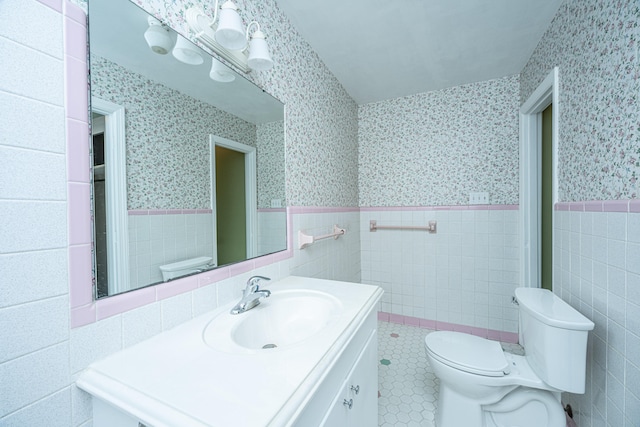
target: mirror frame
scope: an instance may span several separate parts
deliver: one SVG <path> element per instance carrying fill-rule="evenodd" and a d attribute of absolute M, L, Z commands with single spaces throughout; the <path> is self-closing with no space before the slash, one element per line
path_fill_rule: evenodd
<path fill-rule="evenodd" d="M 91 184 L 89 144 L 90 136 L 89 115 L 88 32 L 88 17 L 82 8 L 68 0 L 64 0 L 63 14 L 64 18 L 64 51 L 65 111 L 67 170 L 68 255 L 69 269 L 70 327 L 74 328 L 91 324 L 109 317 L 177 295 L 197 289 L 252 270 L 291 258 L 293 254 L 292 214 L 290 207 L 286 207 L 287 229 L 287 249 L 282 251 L 168 282 L 135 290 L 110 297 L 96 300 L 93 294 L 93 278 L 91 208 L 90 188 Z M 285 104 L 285 142 L 286 138 L 286 108 Z"/>

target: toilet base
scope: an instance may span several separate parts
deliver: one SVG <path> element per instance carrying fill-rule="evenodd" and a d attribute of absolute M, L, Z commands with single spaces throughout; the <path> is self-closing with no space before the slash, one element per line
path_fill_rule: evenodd
<path fill-rule="evenodd" d="M 485 392 L 484 394 L 477 393 L 473 396 L 464 395 L 454 389 L 449 387 L 441 379 L 440 384 L 438 402 L 438 407 L 435 415 L 436 427 L 485 427 L 483 405 L 499 401 L 506 394 L 516 387 L 498 387 L 484 388 Z"/>
<path fill-rule="evenodd" d="M 510 427 L 516 425 L 519 427 L 537 427 L 541 426 L 556 427 L 562 427 L 566 426 L 566 419 L 564 410 L 558 396 L 550 391 L 531 389 L 524 387 L 520 387 L 508 394 L 501 400 L 494 404 L 484 406 L 484 422 L 483 427 Z"/>
<path fill-rule="evenodd" d="M 513 389 L 505 388 L 503 396 L 497 396 L 497 403 L 488 403 L 496 400 L 496 396 L 487 396 L 489 399 L 472 399 L 449 388 L 441 382 L 439 399 L 435 419 L 437 427 L 510 427 L 514 426 L 525 427 L 564 427 L 566 423 L 563 407 L 553 392 L 523 387 L 517 387 Z"/>

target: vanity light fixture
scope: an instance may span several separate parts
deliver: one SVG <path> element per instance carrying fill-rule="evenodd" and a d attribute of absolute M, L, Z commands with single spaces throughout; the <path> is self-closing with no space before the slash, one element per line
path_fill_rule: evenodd
<path fill-rule="evenodd" d="M 194 45 L 184 37 L 182 35 L 178 35 L 177 41 L 175 46 L 172 51 L 173 56 L 178 60 L 184 63 L 191 65 L 198 65 L 203 64 L 204 60 L 201 54 L 195 45 Z"/>
<path fill-rule="evenodd" d="M 249 44 L 248 66 L 252 69 L 262 71 L 271 69 L 273 65 L 273 61 L 271 58 L 265 36 L 260 30 L 260 26 L 256 21 L 252 21 L 247 28 L 247 37 L 248 39 L 249 30 L 254 23 L 257 29 L 251 37 Z"/>
<path fill-rule="evenodd" d="M 231 82 L 235 80 L 235 74 L 229 71 L 229 69 L 216 59 L 212 57 L 212 64 L 211 69 L 209 75 L 212 80 L 219 82 L 226 83 Z"/>
<path fill-rule="evenodd" d="M 186 20 L 197 39 L 209 48 L 242 71 L 246 73 L 252 70 L 269 70 L 273 65 L 264 33 L 260 32 L 260 25 L 255 21 L 250 22 L 245 32 L 237 7 L 233 2 L 228 0 L 219 9 L 217 0 L 214 6 L 214 15 L 213 19 L 206 15 L 201 8 L 196 6 L 189 8 L 186 12 Z M 249 29 L 254 25 L 258 28 L 249 38 Z M 212 29 L 218 20 L 216 30 Z"/>
<path fill-rule="evenodd" d="M 144 33 L 144 37 L 148 45 L 155 53 L 163 55 L 167 54 L 173 48 L 173 41 L 171 37 L 169 29 L 157 19 L 151 16 L 150 15 L 147 19 L 149 27 Z"/>
<path fill-rule="evenodd" d="M 235 5 L 232 1 L 226 1 L 219 10 L 219 23 L 214 37 L 219 44 L 225 48 L 231 50 L 242 50 L 246 47 L 247 43 L 242 20 Z M 216 0 L 215 10 L 214 14 L 218 12 L 217 3 L 219 2 Z M 215 14 L 212 23 L 216 20 Z"/>

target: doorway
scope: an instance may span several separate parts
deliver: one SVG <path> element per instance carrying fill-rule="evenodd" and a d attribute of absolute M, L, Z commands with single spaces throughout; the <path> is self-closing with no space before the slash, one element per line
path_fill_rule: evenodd
<path fill-rule="evenodd" d="M 257 183 L 256 148 L 210 134 L 211 195 L 211 204 L 213 220 L 214 242 L 213 258 L 217 265 L 223 265 L 242 261 L 255 257 L 257 253 Z"/>
<path fill-rule="evenodd" d="M 95 274 L 96 296 L 98 298 L 109 295 L 108 282 L 108 259 L 107 252 L 108 248 L 107 239 L 107 203 L 105 173 L 105 116 L 99 113 L 93 112 L 91 126 L 92 135 L 93 183 L 93 222 L 95 269 Z"/>
<path fill-rule="evenodd" d="M 96 286 L 94 290 L 96 298 L 108 295 L 113 295 L 130 290 L 128 225 L 126 168 L 125 110 L 123 106 L 98 98 L 91 97 L 92 133 L 103 136 L 103 141 L 92 147 L 92 155 L 96 165 L 92 170 L 93 174 L 92 178 L 93 216 L 93 241 L 98 246 L 94 252 L 93 264 L 95 272 L 95 282 L 101 281 L 100 287 Z M 105 254 L 97 251 L 106 252 L 106 259 L 99 260 L 95 256 Z M 100 208 L 101 212 L 96 211 Z"/>
<path fill-rule="evenodd" d="M 215 146 L 215 158 L 217 222 L 217 242 L 218 260 L 219 266 L 242 261 L 246 259 L 246 208 L 244 154 L 237 151 L 220 146 Z"/>
<path fill-rule="evenodd" d="M 553 211 L 557 198 L 557 159 L 559 108 L 559 69 L 555 67 L 522 106 L 520 110 L 520 198 L 521 234 L 521 285 L 528 287 L 543 287 L 551 290 L 553 281 Z"/>

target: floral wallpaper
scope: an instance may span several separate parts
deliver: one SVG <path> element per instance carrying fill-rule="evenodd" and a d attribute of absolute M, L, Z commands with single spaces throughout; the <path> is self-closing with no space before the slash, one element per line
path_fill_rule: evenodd
<path fill-rule="evenodd" d="M 285 158 L 284 145 L 282 140 L 284 133 L 284 122 L 280 121 L 263 124 L 256 125 L 257 158 L 257 168 L 258 174 L 257 178 L 258 192 L 258 208 L 271 208 L 271 200 L 276 199 L 280 201 L 282 207 L 286 207 L 285 198 Z"/>
<path fill-rule="evenodd" d="M 520 104 L 524 103 L 555 65 L 560 67 L 560 115 L 558 161 L 559 201 L 578 201 L 632 199 L 639 197 L 640 159 L 640 63 L 638 46 L 640 41 L 640 3 L 636 0 L 603 1 L 599 0 L 567 0 L 562 6 L 521 74 Z"/>
<path fill-rule="evenodd" d="M 357 106 L 337 80 L 303 38 L 299 35 L 273 0 L 237 0 L 236 4 L 245 23 L 255 20 L 259 21 L 262 30 L 266 35 L 275 64 L 274 68 L 265 72 L 250 72 L 245 76 L 286 105 L 285 123 L 286 135 L 286 201 L 289 206 L 358 206 L 358 185 Z M 214 2 L 199 0 L 135 0 L 134 2 L 155 16 L 167 22 L 180 33 L 188 35 L 189 31 L 185 17 L 185 11 L 195 4 L 210 12 Z"/>
<path fill-rule="evenodd" d="M 517 204 L 519 187 L 519 142 L 518 100 L 519 80 L 518 75 L 481 82 L 364 105 L 359 107 L 359 177 L 360 206 L 427 206 L 468 204 L 469 192 L 489 192 L 490 204 Z"/>
<path fill-rule="evenodd" d="M 125 106 L 127 145 L 127 175 L 128 209 L 201 209 L 210 208 L 209 133 L 256 147 L 256 126 L 219 109 L 185 95 L 130 71 L 114 63 L 94 55 L 91 59 L 92 95 Z"/>

